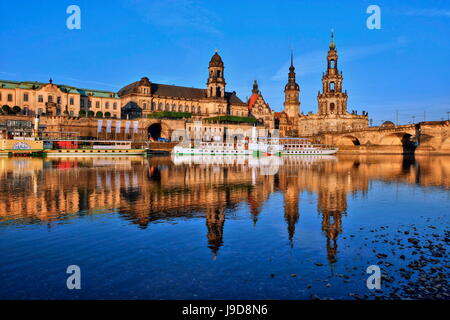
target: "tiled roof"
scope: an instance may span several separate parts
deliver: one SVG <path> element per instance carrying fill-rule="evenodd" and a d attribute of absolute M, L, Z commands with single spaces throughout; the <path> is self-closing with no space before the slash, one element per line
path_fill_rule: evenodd
<path fill-rule="evenodd" d="M 151 91 L 152 95 L 189 99 L 198 100 L 203 99 L 207 97 L 207 90 L 203 89 L 163 84 L 151 83 Z M 124 87 L 118 92 L 119 96 L 124 96 L 129 94 L 138 93 L 138 88 L 140 84 L 141 86 L 141 81 L 137 81 Z M 225 92 L 225 97 L 230 103 L 235 104 L 245 104 L 240 98 L 238 98 L 235 92 Z"/>

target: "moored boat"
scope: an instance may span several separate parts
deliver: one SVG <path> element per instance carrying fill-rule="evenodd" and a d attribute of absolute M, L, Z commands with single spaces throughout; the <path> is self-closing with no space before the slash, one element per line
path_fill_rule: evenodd
<path fill-rule="evenodd" d="M 48 141 L 45 141 L 45 147 L 44 151 L 45 155 L 49 157 L 74 156 L 78 157 L 89 156 L 116 156 L 147 155 L 147 148 L 132 148 L 131 141 L 119 141 L 109 140 L 105 141 L 95 140 L 64 140 Z"/>
<path fill-rule="evenodd" d="M 283 147 L 281 155 L 331 155 L 338 153 L 338 148 L 334 146 L 329 145 L 312 143 L 308 139 L 300 138 L 281 138 L 280 141 Z"/>

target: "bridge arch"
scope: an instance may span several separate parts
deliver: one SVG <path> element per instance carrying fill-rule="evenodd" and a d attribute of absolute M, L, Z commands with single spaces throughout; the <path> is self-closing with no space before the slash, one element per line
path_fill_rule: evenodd
<path fill-rule="evenodd" d="M 162 131 L 162 127 L 161 123 L 157 122 L 152 124 L 147 128 L 148 138 L 149 139 L 157 140 L 161 137 Z"/>
<path fill-rule="evenodd" d="M 338 138 L 336 144 L 339 145 L 361 145 L 361 144 L 360 140 L 356 137 L 351 135 L 346 135 Z"/>
<path fill-rule="evenodd" d="M 450 137 L 447 137 L 443 142 L 442 140 L 441 149 L 450 149 Z"/>
<path fill-rule="evenodd" d="M 395 133 L 387 134 L 380 139 L 380 144 L 382 145 L 403 146 L 409 146 L 413 144 L 413 140 L 412 142 L 413 137 L 411 134 L 404 132 L 399 132 Z"/>

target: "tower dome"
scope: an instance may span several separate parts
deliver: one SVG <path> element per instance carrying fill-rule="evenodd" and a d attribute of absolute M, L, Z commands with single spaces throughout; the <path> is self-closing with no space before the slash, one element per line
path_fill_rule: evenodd
<path fill-rule="evenodd" d="M 209 67 L 223 67 L 223 62 L 219 54 L 217 48 L 216 51 L 214 55 L 212 57 L 209 63 Z"/>

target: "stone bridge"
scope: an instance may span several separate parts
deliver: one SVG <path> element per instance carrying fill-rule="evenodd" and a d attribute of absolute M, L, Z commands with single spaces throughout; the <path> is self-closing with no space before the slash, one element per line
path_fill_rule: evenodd
<path fill-rule="evenodd" d="M 425 153 L 450 154 L 450 121 L 431 121 L 414 124 L 386 127 L 374 127 L 361 130 L 332 134 L 322 134 L 322 143 L 337 145 L 342 152 L 381 153 Z"/>

